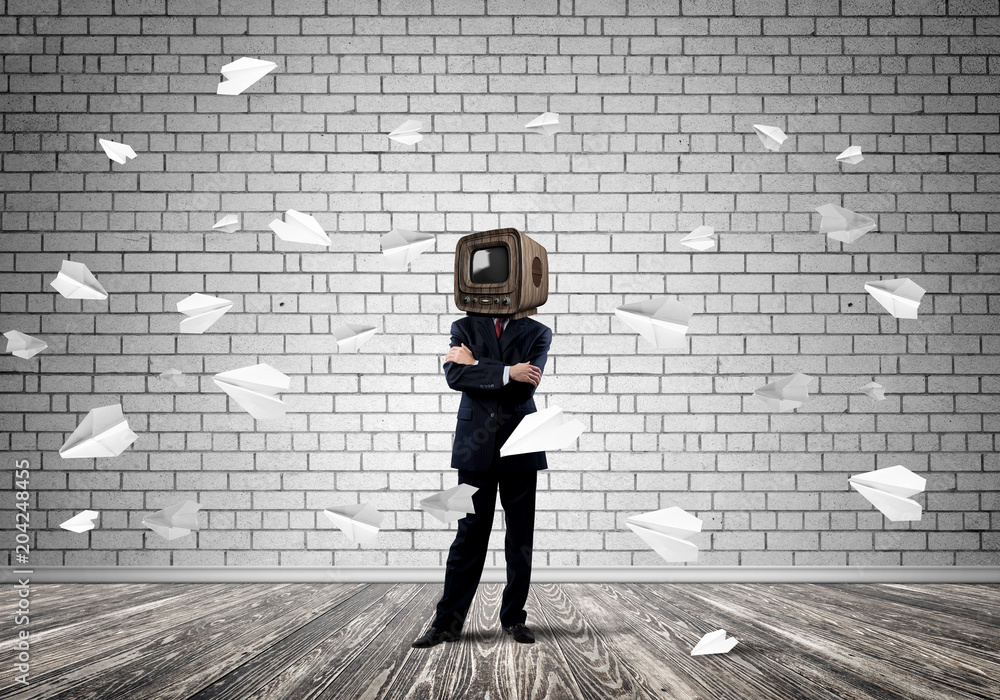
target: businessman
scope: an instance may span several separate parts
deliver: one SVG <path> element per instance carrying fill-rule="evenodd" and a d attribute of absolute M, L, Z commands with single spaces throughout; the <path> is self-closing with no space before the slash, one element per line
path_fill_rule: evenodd
<path fill-rule="evenodd" d="M 524 416 L 535 411 L 533 396 L 542 376 L 552 336 L 550 328 L 528 317 L 514 319 L 468 316 L 452 323 L 450 348 L 443 367 L 449 387 L 462 393 L 450 466 L 458 471 L 458 482 L 478 488 L 473 497 L 475 512 L 461 519 L 448 555 L 444 588 L 431 628 L 411 645 L 417 649 L 457 640 L 479 583 L 487 555 L 498 491 L 506 520 L 505 552 L 507 579 L 500 610 L 500 622 L 504 632 L 520 643 L 533 643 L 536 639 L 526 624 L 525 604 L 530 583 L 537 471 L 548 468 L 544 451 L 500 458 L 499 450 Z"/>

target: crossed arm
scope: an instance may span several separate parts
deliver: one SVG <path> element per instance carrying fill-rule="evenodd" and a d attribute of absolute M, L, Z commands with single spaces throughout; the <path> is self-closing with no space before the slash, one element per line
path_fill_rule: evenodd
<path fill-rule="evenodd" d="M 451 347 L 445 359 L 444 369 L 449 386 L 456 391 L 484 392 L 501 394 L 503 399 L 521 403 L 531 398 L 541 379 L 551 340 L 551 332 L 547 329 L 533 344 L 523 362 L 510 366 L 508 384 L 503 385 L 504 363 L 493 358 L 475 358 L 465 343 L 468 339 L 457 324 L 452 324 Z"/>

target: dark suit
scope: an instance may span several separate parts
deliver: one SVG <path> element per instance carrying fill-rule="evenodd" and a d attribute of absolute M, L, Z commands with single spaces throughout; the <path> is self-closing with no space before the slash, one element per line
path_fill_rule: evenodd
<path fill-rule="evenodd" d="M 465 345 L 479 363 L 475 365 L 446 362 L 444 368 L 448 386 L 463 393 L 459 408 L 451 464 L 458 472 L 458 481 L 479 488 L 473 497 L 476 512 L 459 520 L 457 534 L 449 552 L 444 590 L 433 626 L 440 630 L 460 631 L 480 580 L 487 553 L 498 491 L 506 516 L 505 554 L 507 566 L 507 580 L 500 611 L 501 625 L 509 627 L 526 619 L 524 608 L 530 582 L 537 471 L 547 468 L 544 451 L 500 458 L 499 450 L 524 416 L 535 411 L 533 396 L 535 388 L 529 383 L 512 380 L 503 385 L 504 367 L 526 362 L 544 370 L 552 333 L 546 326 L 528 317 L 510 320 L 497 341 L 493 318 L 469 316 L 452 323 L 451 347 Z"/>

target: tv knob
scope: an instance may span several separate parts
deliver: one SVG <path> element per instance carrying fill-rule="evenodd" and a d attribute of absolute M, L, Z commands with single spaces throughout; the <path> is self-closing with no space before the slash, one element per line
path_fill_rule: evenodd
<path fill-rule="evenodd" d="M 465 296 L 463 299 L 463 303 L 467 304 L 470 303 L 470 298 L 469 296 Z"/>
<path fill-rule="evenodd" d="M 503 305 L 505 305 L 505 306 L 510 304 L 510 299 L 509 297 L 505 297 L 503 300 Z"/>
<path fill-rule="evenodd" d="M 493 299 L 494 303 L 499 303 L 500 301 L 500 299 L 498 298 Z"/>

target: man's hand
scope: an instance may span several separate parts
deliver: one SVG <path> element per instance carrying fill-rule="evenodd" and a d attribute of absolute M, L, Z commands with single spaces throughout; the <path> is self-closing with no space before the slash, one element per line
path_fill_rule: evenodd
<path fill-rule="evenodd" d="M 452 362 L 462 364 L 474 364 L 476 360 L 469 349 L 464 343 L 459 346 L 455 346 L 451 347 L 445 358 L 445 362 Z"/>
<path fill-rule="evenodd" d="M 541 374 L 541 369 L 532 365 L 529 361 L 511 366 L 509 374 L 509 379 L 521 382 L 529 383 L 536 387 L 540 384 Z"/>

